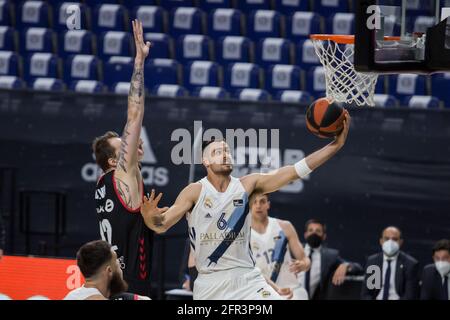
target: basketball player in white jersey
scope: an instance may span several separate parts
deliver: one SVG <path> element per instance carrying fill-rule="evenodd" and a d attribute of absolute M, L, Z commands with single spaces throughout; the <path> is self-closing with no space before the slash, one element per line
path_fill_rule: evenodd
<path fill-rule="evenodd" d="M 274 192 L 294 181 L 308 175 L 335 155 L 344 145 L 349 131 L 350 115 L 345 111 L 344 129 L 332 142 L 293 165 L 283 167 L 267 174 L 250 174 L 239 179 L 231 176 L 233 168 L 229 146 L 223 141 L 210 141 L 203 144 L 203 163 L 207 171 L 207 176 L 198 182 L 188 185 L 179 195 L 172 207 L 158 208 L 157 206 L 163 194 L 156 196 L 153 189 L 149 199 L 145 196 L 141 211 L 146 225 L 157 233 L 164 233 L 184 216 L 187 215 L 191 245 L 195 256 L 196 266 L 199 274 L 194 285 L 194 299 L 252 300 L 281 298 L 267 282 L 255 265 L 250 246 L 250 230 L 251 218 L 249 214 L 248 205 L 254 196 Z"/>
<path fill-rule="evenodd" d="M 290 288 L 293 292 L 293 296 L 292 300 L 308 300 L 308 294 L 300 285 L 297 274 L 308 270 L 310 266 L 310 260 L 305 256 L 303 248 L 296 231 L 292 224 L 288 221 L 273 218 L 269 216 L 270 203 L 268 195 L 256 195 L 251 205 L 251 213 L 252 217 L 251 230 L 251 247 L 256 261 L 256 265 L 261 271 L 265 278 L 275 282 L 278 287 L 285 288 Z"/>

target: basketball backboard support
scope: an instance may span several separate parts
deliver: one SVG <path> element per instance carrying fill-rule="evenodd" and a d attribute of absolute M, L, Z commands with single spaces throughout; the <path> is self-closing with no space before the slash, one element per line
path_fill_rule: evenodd
<path fill-rule="evenodd" d="M 355 69 L 360 72 L 372 72 L 381 74 L 398 73 L 422 73 L 427 74 L 450 71 L 450 17 L 450 1 L 444 0 L 356 0 L 355 15 L 355 52 L 354 61 Z"/>

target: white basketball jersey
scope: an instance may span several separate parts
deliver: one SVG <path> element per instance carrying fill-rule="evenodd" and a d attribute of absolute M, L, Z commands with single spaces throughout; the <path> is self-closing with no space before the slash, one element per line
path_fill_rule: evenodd
<path fill-rule="evenodd" d="M 284 234 L 284 233 L 277 219 L 269 217 L 269 222 L 265 233 L 261 234 L 252 229 L 251 234 L 251 246 L 256 262 L 256 266 L 262 271 L 263 275 L 270 279 L 272 275 L 276 262 L 273 260 L 273 256 L 277 243 Z M 288 247 L 284 256 L 283 262 L 281 265 L 276 284 L 282 287 L 288 287 L 293 288 L 299 286 L 299 281 L 297 280 L 297 276 L 289 271 L 289 264 L 293 260 Z"/>
<path fill-rule="evenodd" d="M 94 288 L 87 288 L 83 285 L 82 287 L 75 289 L 68 293 L 64 299 L 62 300 L 85 300 L 90 297 L 96 295 L 102 295 L 98 289 Z"/>
<path fill-rule="evenodd" d="M 255 264 L 250 246 L 250 231 L 251 219 L 248 208 L 248 195 L 239 179 L 232 177 L 226 192 L 218 192 L 206 178 L 201 179 L 202 189 L 198 201 L 193 209 L 187 216 L 191 246 L 194 252 L 197 270 L 200 274 L 226 270 L 237 268 L 254 268 Z"/>

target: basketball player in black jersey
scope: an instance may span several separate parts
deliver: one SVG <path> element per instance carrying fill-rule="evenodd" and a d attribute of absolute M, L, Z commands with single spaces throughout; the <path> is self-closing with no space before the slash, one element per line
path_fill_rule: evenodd
<path fill-rule="evenodd" d="M 122 136 L 110 131 L 95 139 L 93 145 L 96 161 L 104 172 L 97 184 L 95 195 L 97 216 L 99 220 L 101 238 L 109 243 L 116 253 L 123 271 L 124 278 L 129 285 L 129 291 L 141 295 L 150 296 L 151 249 L 153 238 L 153 232 L 147 228 L 140 213 L 140 206 L 145 191 L 139 166 L 143 156 L 142 140 L 140 136 L 144 112 L 144 62 L 149 53 L 150 43 L 144 43 L 142 23 L 136 20 L 132 22 L 136 51 L 134 69 L 129 89 L 127 121 Z"/>

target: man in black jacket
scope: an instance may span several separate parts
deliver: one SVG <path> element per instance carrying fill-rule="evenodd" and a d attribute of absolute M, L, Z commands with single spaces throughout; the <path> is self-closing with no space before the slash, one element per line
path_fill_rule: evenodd
<path fill-rule="evenodd" d="M 422 275 L 421 300 L 449 300 L 450 292 L 450 240 L 439 240 L 433 248 L 433 256 L 434 264 L 430 264 L 425 267 Z"/>
<path fill-rule="evenodd" d="M 346 275 L 354 275 L 363 273 L 362 267 L 357 263 L 348 262 L 341 258 L 338 250 L 329 248 L 321 244 L 327 239 L 326 229 L 326 225 L 316 219 L 311 219 L 306 222 L 304 236 L 307 243 L 305 246 L 305 255 L 309 257 L 311 261 L 311 266 L 309 271 L 300 273 L 299 278 L 301 286 L 307 291 L 311 300 L 322 300 L 326 299 L 328 290 L 332 282 L 335 286 L 343 284 Z"/>
<path fill-rule="evenodd" d="M 383 230 L 380 240 L 380 244 L 383 252 L 378 253 L 371 256 L 367 259 L 365 280 L 362 287 L 361 299 L 365 300 L 413 300 L 418 298 L 418 264 L 417 260 L 400 250 L 403 243 L 401 231 L 396 227 L 389 227 Z M 381 277 L 381 288 L 369 288 L 368 281 L 368 277 L 372 274 L 369 267 L 377 266 L 381 272 L 379 273 Z"/>

